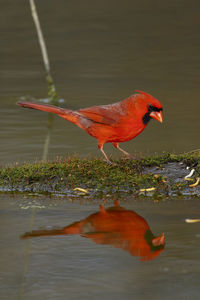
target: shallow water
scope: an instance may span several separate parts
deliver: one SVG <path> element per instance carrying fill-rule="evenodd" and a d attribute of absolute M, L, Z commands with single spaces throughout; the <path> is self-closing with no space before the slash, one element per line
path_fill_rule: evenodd
<path fill-rule="evenodd" d="M 98 2 L 84 1 L 69 2 L 62 0 L 58 2 L 46 0 L 37 2 L 38 10 L 49 53 L 52 71 L 58 92 L 65 101 L 64 106 L 76 109 L 93 105 L 112 103 L 123 99 L 133 93 L 137 89 L 145 90 L 161 100 L 164 106 L 164 121 L 163 126 L 154 121 L 135 140 L 123 145 L 126 150 L 132 153 L 136 151 L 148 154 L 165 151 L 183 152 L 199 148 L 199 115 L 200 103 L 199 99 L 200 55 L 199 25 L 200 25 L 199 13 L 200 3 L 176 0 L 172 2 L 139 0 L 122 3 L 111 0 Z M 31 161 L 41 159 L 46 131 L 47 113 L 23 109 L 15 105 L 16 101 L 27 96 L 38 99 L 46 98 L 46 86 L 44 70 L 35 30 L 31 16 L 28 1 L 20 0 L 11 5 L 9 1 L 2 1 L 0 14 L 1 22 L 0 32 L 1 38 L 0 55 L 1 59 L 0 78 L 1 85 L 0 92 L 0 108 L 1 112 L 0 125 L 0 163 Z M 96 140 L 92 138 L 75 126 L 56 116 L 51 141 L 49 158 L 77 153 L 83 157 L 89 154 L 102 156 L 97 149 Z M 108 153 L 112 153 L 117 157 L 118 153 L 111 145 L 106 145 L 105 149 Z"/>
<path fill-rule="evenodd" d="M 134 93 L 136 89 L 147 91 L 162 101 L 164 108 L 164 123 L 151 122 L 141 135 L 122 146 L 131 153 L 140 152 L 147 154 L 165 151 L 181 152 L 199 148 L 199 109 L 200 47 L 199 32 L 200 20 L 199 15 L 200 3 L 183 0 L 165 1 L 141 0 L 120 2 L 112 0 L 108 1 L 58 1 L 45 0 L 36 2 L 49 53 L 53 76 L 60 97 L 66 101 L 62 105 L 74 109 L 95 105 L 116 102 Z M 151 200 L 121 199 L 121 206 L 133 210 L 145 219 L 156 236 L 164 232 L 166 240 L 165 250 L 153 260 L 144 262 L 124 251 L 108 245 L 101 245 L 79 235 L 44 237 L 21 241 L 20 236 L 28 231 L 54 226 L 62 227 L 85 218 L 98 210 L 99 200 L 82 200 L 73 202 L 68 199 L 25 196 L 21 195 L 12 197 L 0 194 L 0 298 L 5 300 L 22 299 L 145 299 L 199 299 L 200 287 L 200 269 L 199 256 L 200 224 L 185 224 L 185 217 L 200 218 L 200 200 L 169 200 L 155 203 Z M 31 16 L 28 1 L 20 0 L 11 2 L 0 0 L 1 5 L 0 16 L 1 21 L 0 32 L 1 39 L 0 56 L 1 61 L 0 74 L 0 165 L 16 162 L 33 161 L 42 157 L 43 147 L 46 134 L 47 115 L 42 112 L 22 109 L 14 104 L 21 98 L 40 99 L 47 98 L 44 70 L 35 30 Z M 49 152 L 49 159 L 76 153 L 82 157 L 89 155 L 100 155 L 97 149 L 96 141 L 78 128 L 55 116 Z M 120 155 L 107 144 L 104 149 L 115 156 Z M 112 205 L 111 201 L 107 201 L 106 206 Z"/>
<path fill-rule="evenodd" d="M 98 244 L 87 238 L 78 235 L 64 235 L 40 237 L 26 240 L 19 239 L 21 235 L 28 231 L 56 227 L 62 227 L 85 218 L 99 210 L 100 201 L 96 200 L 86 201 L 82 199 L 72 202 L 66 198 L 55 198 L 23 196 L 24 195 L 13 196 L 3 195 L 0 201 L 0 233 L 1 239 L 0 262 L 1 266 L 0 277 L 0 287 L 1 299 L 17 299 L 18 294 L 20 299 L 77 299 L 133 299 L 133 297 L 137 299 L 199 299 L 200 288 L 199 284 L 200 278 L 199 244 L 200 240 L 200 223 L 188 224 L 183 220 L 188 217 L 200 217 L 200 201 L 195 199 L 169 200 L 157 203 L 151 200 L 121 199 L 120 203 L 122 207 L 134 211 L 145 219 L 156 237 L 164 232 L 166 244 L 163 252 L 153 260 L 147 261 L 140 261 L 139 257 L 131 256 L 129 252 L 106 245 Z M 105 207 L 113 206 L 112 201 L 107 200 Z"/>

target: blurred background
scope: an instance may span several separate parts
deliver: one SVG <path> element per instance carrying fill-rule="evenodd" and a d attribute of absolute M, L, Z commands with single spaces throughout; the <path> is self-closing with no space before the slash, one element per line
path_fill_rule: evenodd
<path fill-rule="evenodd" d="M 164 1 L 150 0 L 119 1 L 113 0 L 89 1 L 43 0 L 36 2 L 38 13 L 46 42 L 50 60 L 52 73 L 59 96 L 64 100 L 61 106 L 75 109 L 116 102 L 122 100 L 132 94 L 138 89 L 148 92 L 161 101 L 164 107 L 164 122 L 161 126 L 158 122 L 152 121 L 142 134 L 128 143 L 124 143 L 122 147 L 131 153 L 137 152 L 145 155 L 167 151 L 171 151 L 176 153 L 193 150 L 199 148 L 199 127 L 200 93 L 199 89 L 200 75 L 200 20 L 199 16 L 200 2 L 183 0 Z M 47 97 L 47 87 L 43 63 L 36 33 L 32 18 L 28 1 L 24 0 L 13 1 L 9 0 L 0 0 L 0 18 L 1 22 L 0 31 L 0 141 L 0 164 L 6 164 L 16 162 L 33 161 L 37 159 L 41 159 L 47 130 L 47 113 L 19 108 L 15 103 L 19 100 L 25 100 L 38 101 Z M 57 156 L 67 156 L 77 153 L 80 157 L 101 155 L 97 148 L 97 141 L 75 126 L 56 116 L 54 122 L 49 151 L 49 159 L 53 159 Z M 120 154 L 108 143 L 105 147 L 106 152 L 117 158 Z"/>

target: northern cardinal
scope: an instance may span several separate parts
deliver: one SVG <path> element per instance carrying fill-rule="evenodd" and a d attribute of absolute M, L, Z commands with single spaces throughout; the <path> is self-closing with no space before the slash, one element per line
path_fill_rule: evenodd
<path fill-rule="evenodd" d="M 21 236 L 21 238 L 28 238 L 44 236 L 66 235 L 79 234 L 85 238 L 89 238 L 94 242 L 98 244 L 110 245 L 114 247 L 122 249 L 129 252 L 132 256 L 139 256 L 142 261 L 147 260 L 151 260 L 158 256 L 164 249 L 165 243 L 165 239 L 164 234 L 155 237 L 145 219 L 133 211 L 127 210 L 119 205 L 119 201 L 115 201 L 115 206 L 105 209 L 103 205 L 100 205 L 100 211 L 91 215 L 84 219 L 62 228 L 58 229 L 36 230 L 28 232 Z"/>
<path fill-rule="evenodd" d="M 130 158 L 131 155 L 119 147 L 119 142 L 125 142 L 134 138 L 144 130 L 151 118 L 152 118 L 162 123 L 162 111 L 163 109 L 161 103 L 151 95 L 142 91 L 137 91 L 138 93 L 131 96 L 123 100 L 123 101 L 112 104 L 99 106 L 95 106 L 83 109 L 80 109 L 75 111 L 50 105 L 46 105 L 28 102 L 18 102 L 17 104 L 21 106 L 58 114 L 62 118 L 75 124 L 92 136 L 98 140 L 98 147 L 101 151 L 106 159 L 107 163 L 112 164 L 111 163 L 103 149 L 103 144 L 110 142 L 114 145 L 113 146 Z"/>

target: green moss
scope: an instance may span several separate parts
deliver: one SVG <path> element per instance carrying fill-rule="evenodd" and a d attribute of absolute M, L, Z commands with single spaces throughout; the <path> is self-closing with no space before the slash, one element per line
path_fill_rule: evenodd
<path fill-rule="evenodd" d="M 114 161 L 114 165 L 108 165 L 102 160 L 95 158 L 91 160 L 87 159 L 73 158 L 69 158 L 65 160 L 58 160 L 54 162 L 50 162 L 46 163 L 42 162 L 32 164 L 16 165 L 3 168 L 0 168 L 0 184 L 1 190 L 7 190 L 37 192 L 63 193 L 67 194 L 72 193 L 78 193 L 73 188 L 78 187 L 86 189 L 89 194 L 109 194 L 129 192 L 130 193 L 140 194 L 140 189 L 155 187 L 155 192 L 150 194 L 157 198 L 161 195 L 167 195 L 170 193 L 179 193 L 188 189 L 189 183 L 182 180 L 176 181 L 177 178 L 168 178 L 164 175 L 159 173 L 160 168 L 164 166 L 166 170 L 169 163 L 178 163 L 182 162 L 186 166 L 191 166 L 196 163 L 196 176 L 199 176 L 200 162 L 199 156 L 195 154 L 184 154 L 178 155 L 166 153 L 163 154 L 131 161 L 122 159 Z M 155 172 L 149 169 L 153 167 L 157 167 L 156 171 L 157 175 L 155 177 Z"/>

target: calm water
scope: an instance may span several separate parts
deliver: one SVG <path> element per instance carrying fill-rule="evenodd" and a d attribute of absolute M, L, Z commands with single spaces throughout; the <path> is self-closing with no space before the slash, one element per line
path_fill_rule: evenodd
<path fill-rule="evenodd" d="M 127 209 L 132 210 L 144 218 L 155 235 L 165 234 L 166 242 L 164 251 L 152 261 L 140 261 L 138 257 L 132 256 L 126 251 L 107 245 L 97 244 L 90 239 L 75 235 L 64 235 L 40 237 L 26 240 L 19 239 L 21 235 L 28 231 L 56 227 L 63 227 L 85 218 L 99 210 L 100 201 L 85 202 L 84 200 L 72 202 L 67 199 L 54 199 L 19 196 L 15 197 L 2 196 L 0 203 L 0 225 L 1 249 L 0 262 L 1 266 L 0 275 L 0 287 L 1 299 L 7 300 L 16 299 L 18 294 L 20 299 L 115 299 L 170 299 L 199 299 L 200 287 L 200 266 L 199 255 L 200 233 L 200 223 L 188 224 L 183 220 L 187 217 L 200 217 L 200 200 L 190 200 L 180 201 L 170 200 L 156 204 L 151 201 L 139 201 L 132 199 L 121 200 L 121 206 Z M 106 207 L 113 205 L 112 201 L 107 201 Z"/>
<path fill-rule="evenodd" d="M 164 123 L 151 122 L 141 135 L 123 146 L 129 153 L 140 152 L 147 154 L 165 151 L 183 152 L 199 148 L 199 117 L 200 41 L 199 37 L 200 23 L 199 13 L 200 5 L 197 1 L 176 0 L 172 1 L 141 0 L 129 1 L 61 1 L 44 0 L 36 1 L 49 53 L 52 71 L 59 95 L 64 101 L 63 106 L 74 109 L 95 105 L 116 102 L 134 93 L 135 89 L 147 91 L 162 101 L 164 108 Z M 68 199 L 20 196 L 12 197 L 0 194 L 0 201 L 0 298 L 4 300 L 23 299 L 148 299 L 199 299 L 200 265 L 199 261 L 200 229 L 199 223 L 187 225 L 184 221 L 186 217 L 200 218 L 200 200 L 167 200 L 160 203 L 154 203 L 148 200 L 122 199 L 121 206 L 134 211 L 145 219 L 156 236 L 164 232 L 166 240 L 165 250 L 153 260 L 144 262 L 124 251 L 108 245 L 102 245 L 79 235 L 40 237 L 21 241 L 20 236 L 28 231 L 56 227 L 63 227 L 78 221 L 98 211 L 99 201 L 78 201 L 72 202 Z M 14 104 L 21 98 L 40 99 L 46 98 L 46 86 L 44 70 L 35 30 L 31 16 L 28 1 L 23 0 L 13 1 L 0 0 L 1 7 L 0 14 L 0 113 L 0 165 L 16 162 L 33 161 L 42 157 L 43 147 L 46 135 L 47 114 L 18 107 Z M 96 141 L 78 128 L 55 116 L 50 148 L 49 159 L 76 153 L 82 157 L 89 155 L 100 155 L 97 149 Z M 107 144 L 104 149 L 115 156 L 120 155 Z M 109 200 L 106 206 L 113 205 Z"/>
<path fill-rule="evenodd" d="M 151 122 L 144 132 L 134 140 L 123 145 L 131 154 L 135 151 L 147 154 L 156 152 L 169 151 L 181 152 L 199 148 L 199 117 L 200 103 L 199 99 L 200 57 L 200 41 L 199 36 L 200 22 L 199 15 L 200 3 L 193 1 L 156 1 L 142 0 L 120 2 L 112 0 L 108 1 L 58 1 L 44 0 L 37 3 L 42 25 L 48 48 L 53 75 L 60 97 L 65 100 L 63 106 L 74 108 L 87 107 L 93 105 L 106 104 L 121 100 L 133 93 L 137 89 L 145 90 L 162 101 L 165 110 L 163 126 L 156 122 Z M 1 84 L 0 93 L 0 107 L 1 111 L 0 126 L 0 138 L 1 142 L 0 153 L 0 163 L 31 161 L 41 158 L 46 130 L 47 113 L 21 109 L 14 104 L 22 97 L 33 97 L 37 99 L 46 98 L 46 86 L 44 70 L 39 47 L 29 8 L 28 1 L 20 0 L 13 2 L 0 0 L 1 7 L 0 16 L 1 21 L 0 32 L 1 39 L 0 56 L 0 80 Z M 75 126 L 56 116 L 51 141 L 49 158 L 77 153 L 82 157 L 89 154 L 94 155 L 100 155 L 96 144 L 96 140 Z M 117 156 L 117 151 L 110 145 L 105 145 L 106 151 Z"/>

